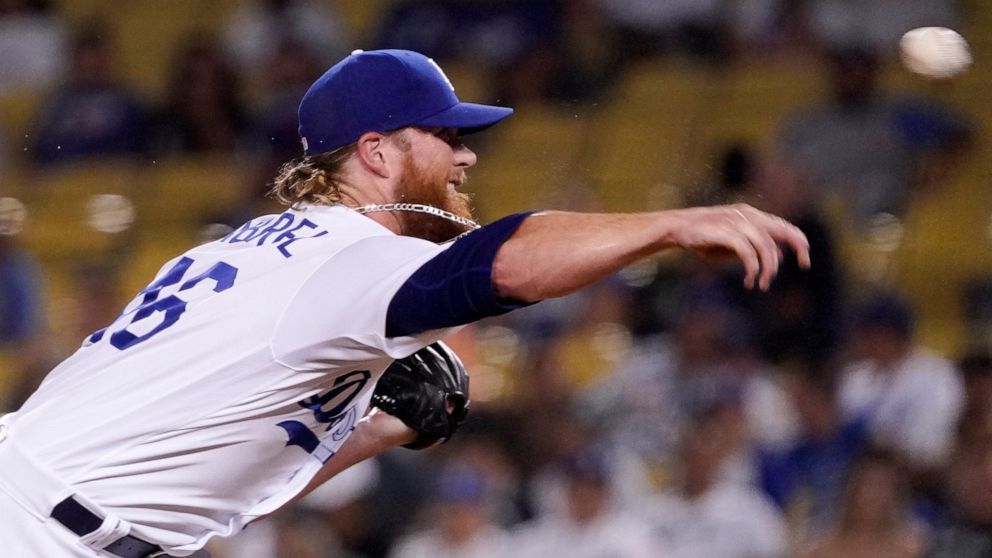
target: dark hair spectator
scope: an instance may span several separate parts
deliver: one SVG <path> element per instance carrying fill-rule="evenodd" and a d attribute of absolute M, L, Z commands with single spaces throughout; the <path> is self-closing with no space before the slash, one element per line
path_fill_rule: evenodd
<path fill-rule="evenodd" d="M 950 521 L 936 536 L 933 544 L 927 555 L 930 558 L 983 558 L 992 554 L 992 491 L 988 490 L 992 483 L 992 402 L 974 402 L 962 416 L 958 430 L 959 436 L 956 450 L 946 475 L 946 490 L 952 513 Z"/>
<path fill-rule="evenodd" d="M 894 460 L 880 454 L 867 456 L 852 469 L 846 484 L 842 511 L 834 531 L 813 542 L 803 554 L 804 558 L 824 558 L 838 556 L 883 556 L 895 558 L 912 558 L 920 556 L 923 546 L 921 534 L 914 529 L 910 519 L 907 479 Z"/>
<path fill-rule="evenodd" d="M 114 76 L 113 46 L 106 27 L 100 24 L 92 24 L 77 31 L 71 41 L 66 80 L 43 105 L 37 120 L 33 153 L 35 160 L 40 163 L 60 163 L 101 156 L 130 155 L 141 153 L 146 149 L 146 114 L 136 99 Z"/>
<path fill-rule="evenodd" d="M 263 87 L 264 100 L 253 125 L 257 137 L 267 158 L 273 160 L 273 169 L 281 162 L 297 158 L 303 154 L 299 136 L 297 111 L 300 101 L 313 81 L 320 74 L 320 65 L 316 57 L 304 44 L 284 40 L 279 46 L 266 73 L 267 78 Z"/>
<path fill-rule="evenodd" d="M 880 72 L 883 61 L 877 52 L 862 46 L 848 46 L 828 53 L 824 60 L 824 70 L 829 80 L 831 97 L 823 103 L 801 110 L 788 119 L 779 136 L 780 147 L 786 158 L 800 170 L 802 179 L 822 201 L 837 199 L 853 221 L 864 228 L 877 213 L 905 214 L 913 193 L 933 188 L 946 180 L 958 159 L 971 143 L 972 125 L 966 117 L 932 99 L 908 96 L 881 89 Z"/>
<path fill-rule="evenodd" d="M 194 37 L 186 41 L 174 60 L 165 107 L 157 119 L 154 131 L 153 148 L 155 152 L 165 154 L 190 153 L 223 153 L 230 152 L 243 145 L 247 124 L 245 110 L 240 101 L 237 79 L 222 52 L 212 40 L 204 37 Z"/>

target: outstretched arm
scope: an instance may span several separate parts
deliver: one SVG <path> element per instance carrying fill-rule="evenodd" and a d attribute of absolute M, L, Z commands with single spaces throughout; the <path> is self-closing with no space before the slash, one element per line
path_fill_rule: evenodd
<path fill-rule="evenodd" d="M 804 234 L 785 220 L 743 204 L 727 206 L 684 209 L 634 214 L 593 214 L 554 212 L 535 214 L 526 219 L 497 252 L 493 265 L 492 281 L 498 297 L 509 300 L 532 301 L 564 295 L 612 274 L 639 259 L 669 248 L 682 247 L 709 256 L 734 256 L 743 263 L 745 271 L 744 283 L 746 287 L 767 290 L 777 272 L 782 255 L 779 244 L 792 248 L 802 267 L 810 266 L 808 242 Z"/>

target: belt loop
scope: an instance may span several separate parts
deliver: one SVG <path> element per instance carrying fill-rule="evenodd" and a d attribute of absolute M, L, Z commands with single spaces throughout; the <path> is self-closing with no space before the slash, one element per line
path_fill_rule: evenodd
<path fill-rule="evenodd" d="M 130 524 L 122 520 L 114 514 L 107 514 L 99 528 L 85 535 L 80 537 L 80 542 L 95 550 L 101 550 L 108 546 L 119 539 L 128 535 L 130 531 Z"/>

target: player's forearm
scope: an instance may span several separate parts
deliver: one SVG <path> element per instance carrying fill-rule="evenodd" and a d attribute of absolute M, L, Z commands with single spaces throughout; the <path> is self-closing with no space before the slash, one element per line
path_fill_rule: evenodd
<path fill-rule="evenodd" d="M 678 211 L 631 214 L 591 214 L 556 212 L 537 214 L 528 218 L 498 252 L 493 267 L 493 281 L 495 289 L 501 297 L 518 300 L 532 301 L 565 295 L 614 273 L 638 259 L 676 245 L 671 231 L 680 219 Z"/>
<path fill-rule="evenodd" d="M 367 418 L 359 422 L 354 431 L 336 454 L 326 462 L 304 490 L 295 497 L 294 501 L 300 499 L 337 474 L 360 462 L 375 456 L 386 450 L 412 441 L 416 433 L 397 419 L 374 408 Z"/>
<path fill-rule="evenodd" d="M 694 208 L 635 214 L 599 214 L 555 213 L 537 214 L 526 219 L 500 247 L 495 256 L 492 271 L 492 282 L 497 295 L 509 300 L 530 301 L 565 295 L 616 272 L 632 262 L 658 251 L 677 246 L 697 251 L 705 255 L 732 255 L 740 260 L 744 268 L 744 285 L 749 288 L 757 286 L 766 291 L 778 270 L 781 254 L 779 245 L 785 245 L 793 251 L 802 267 L 809 267 L 809 246 L 805 235 L 794 226 L 780 218 L 743 204 L 725 206 Z"/>

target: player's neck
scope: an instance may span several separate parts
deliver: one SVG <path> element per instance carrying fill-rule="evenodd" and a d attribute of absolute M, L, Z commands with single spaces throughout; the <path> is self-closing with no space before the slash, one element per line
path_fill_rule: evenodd
<path fill-rule="evenodd" d="M 339 185 L 339 190 L 341 197 L 340 204 L 353 209 L 357 209 L 364 206 L 390 203 L 393 199 L 393 191 L 388 184 L 371 181 L 360 186 L 348 180 L 342 180 Z M 397 234 L 402 234 L 402 221 L 396 214 L 387 212 L 365 214 L 365 216 Z"/>

